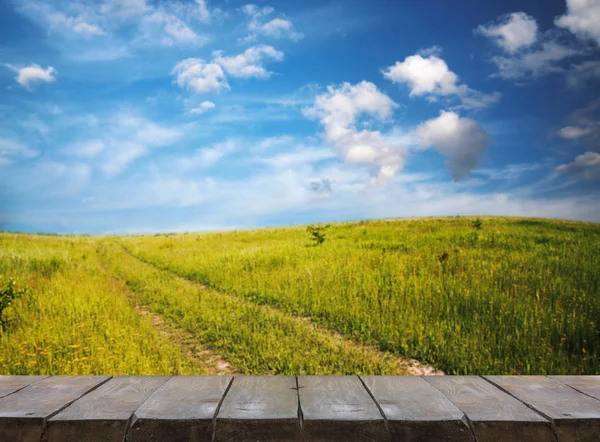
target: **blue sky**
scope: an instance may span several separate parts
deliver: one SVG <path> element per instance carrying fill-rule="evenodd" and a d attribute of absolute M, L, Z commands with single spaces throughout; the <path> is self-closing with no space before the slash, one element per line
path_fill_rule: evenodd
<path fill-rule="evenodd" d="M 80 233 L 114 233 L 210 230 L 372 218 L 483 214 L 538 216 L 600 221 L 600 0 L 492 1 L 467 0 L 271 1 L 165 0 L 0 1 L 0 229 L 39 232 Z"/>

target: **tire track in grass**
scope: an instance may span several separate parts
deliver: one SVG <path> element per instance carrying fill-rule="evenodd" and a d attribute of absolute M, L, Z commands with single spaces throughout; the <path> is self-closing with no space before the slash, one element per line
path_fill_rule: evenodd
<path fill-rule="evenodd" d="M 102 255 L 98 254 L 100 259 L 99 262 L 109 281 L 115 288 L 127 298 L 137 313 L 144 317 L 150 317 L 152 326 L 162 335 L 166 337 L 171 341 L 176 343 L 180 346 L 182 354 L 195 366 L 203 370 L 203 375 L 219 375 L 236 374 L 235 369 L 222 356 L 208 348 L 201 345 L 194 335 L 188 331 L 166 323 L 161 315 L 150 310 L 146 305 L 142 304 L 132 291 L 123 283 L 114 276 L 108 268 L 106 262 L 102 259 Z"/>
<path fill-rule="evenodd" d="M 144 265 L 151 267 L 154 271 L 169 275 L 173 279 L 194 288 L 201 293 L 209 293 L 215 296 L 233 300 L 240 305 L 247 307 L 251 306 L 255 311 L 277 318 L 292 325 L 300 332 L 317 337 L 330 345 L 336 345 L 355 355 L 338 355 L 342 357 L 356 357 L 356 353 L 369 361 L 382 361 L 383 365 L 376 364 L 368 368 L 364 374 L 391 374 L 426 375 L 440 375 L 445 374 L 429 365 L 423 364 L 413 359 L 406 359 L 354 341 L 321 325 L 315 324 L 308 318 L 294 316 L 274 307 L 254 303 L 239 296 L 223 293 L 205 286 L 197 282 L 181 276 L 171 269 L 159 267 L 154 263 L 137 256 L 121 244 L 120 247 L 124 254 Z M 318 373 L 321 374 L 357 374 L 356 370 L 337 373 Z"/>

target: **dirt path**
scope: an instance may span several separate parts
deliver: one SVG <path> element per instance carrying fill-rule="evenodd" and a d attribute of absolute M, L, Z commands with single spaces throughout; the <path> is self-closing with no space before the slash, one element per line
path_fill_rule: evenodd
<path fill-rule="evenodd" d="M 180 346 L 182 354 L 195 366 L 204 369 L 207 375 L 223 375 L 236 373 L 233 367 L 220 355 L 207 347 L 202 345 L 194 335 L 188 331 L 165 323 L 164 319 L 158 314 L 149 310 L 146 306 L 142 305 L 132 292 L 109 271 L 103 261 L 99 259 L 100 266 L 113 286 L 121 293 L 128 298 L 129 302 L 141 317 L 151 317 L 151 323 L 159 333 Z"/>
<path fill-rule="evenodd" d="M 373 346 L 358 343 L 324 326 L 313 323 L 311 318 L 294 316 L 280 309 L 270 306 L 262 304 L 254 304 L 267 311 L 274 312 L 281 315 L 284 315 L 305 326 L 308 325 L 311 329 L 328 336 L 333 339 L 355 347 L 365 352 L 375 354 L 384 357 L 385 353 Z M 405 374 L 412 375 L 444 375 L 445 373 L 428 364 L 424 364 L 414 359 L 408 359 L 394 354 L 397 364 L 404 370 Z M 228 296 L 234 297 L 246 302 L 251 302 L 243 297 L 224 293 L 204 285 L 196 281 L 183 277 L 172 270 L 164 267 L 160 267 L 152 262 L 139 257 L 122 245 L 121 246 L 125 253 L 136 259 L 161 271 L 165 271 L 174 277 L 187 283 L 192 284 L 202 290 L 210 290 Z"/>

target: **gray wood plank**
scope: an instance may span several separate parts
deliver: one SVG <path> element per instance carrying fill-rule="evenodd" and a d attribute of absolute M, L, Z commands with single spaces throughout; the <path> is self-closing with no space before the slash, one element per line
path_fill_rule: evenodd
<path fill-rule="evenodd" d="M 432 376 L 422 378 L 435 387 L 454 403 L 469 419 L 478 442 L 493 442 L 501 440 L 508 440 L 516 442 L 529 442 L 534 440 L 538 442 L 555 441 L 551 425 L 549 421 L 514 398 L 498 389 L 482 378 L 475 376 Z"/>
<path fill-rule="evenodd" d="M 300 432 L 300 423 L 298 417 L 298 398 L 296 390 L 296 379 L 292 376 L 235 376 L 229 390 L 223 400 L 216 419 L 215 442 L 244 441 L 289 441 L 298 440 Z"/>
<path fill-rule="evenodd" d="M 600 400 L 600 375 L 578 376 L 570 376 L 567 375 L 563 376 L 548 376 L 551 378 L 559 381 L 573 388 L 599 400 Z"/>
<path fill-rule="evenodd" d="M 174 442 L 179 441 L 211 441 L 213 429 L 212 423 L 217 408 L 232 378 L 231 376 L 176 376 L 171 379 L 152 394 L 138 409 L 134 414 L 131 427 L 128 432 L 126 438 L 127 442 L 164 441 Z"/>
<path fill-rule="evenodd" d="M 464 414 L 448 399 L 438 390 L 418 376 L 360 376 L 381 408 L 387 419 L 392 440 L 409 442 L 450 441 L 470 442 L 475 440 L 467 424 Z"/>
<path fill-rule="evenodd" d="M 0 376 L 0 398 L 7 396 L 35 382 L 45 378 L 47 376 L 6 376 L 2 375 L 4 376 Z"/>
<path fill-rule="evenodd" d="M 516 397 L 523 402 L 552 419 L 559 442 L 568 442 L 572 441 L 585 442 L 598 442 L 600 438 L 600 402 L 581 393 L 556 380 L 543 376 L 485 376 L 493 383 Z"/>
<path fill-rule="evenodd" d="M 44 424 L 49 417 L 109 378 L 104 376 L 82 376 L 78 377 L 62 376 L 56 376 L 43 379 L 33 383 L 15 393 L 0 399 L 0 441 L 18 441 L 27 442 L 32 441 L 39 442 L 41 438 Z"/>
<path fill-rule="evenodd" d="M 310 441 L 328 441 L 333 440 L 356 441 L 376 441 L 387 440 L 389 436 L 383 416 L 377 406 L 360 380 L 357 376 L 299 376 L 298 381 L 300 403 L 303 419 L 302 427 L 305 440 Z"/>
<path fill-rule="evenodd" d="M 77 442 L 81 441 L 92 442 L 123 441 L 130 419 L 139 406 L 157 389 L 170 379 L 165 376 L 150 377 L 142 376 L 120 376 L 115 377 L 87 395 L 78 400 L 48 420 L 46 429 L 44 433 L 44 440 L 50 442 Z"/>

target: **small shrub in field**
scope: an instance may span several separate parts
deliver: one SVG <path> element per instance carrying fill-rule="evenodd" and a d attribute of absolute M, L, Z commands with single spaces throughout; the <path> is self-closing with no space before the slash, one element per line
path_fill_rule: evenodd
<path fill-rule="evenodd" d="M 476 218 L 478 219 L 474 220 L 472 224 L 474 229 L 478 230 L 482 230 L 483 226 L 483 222 L 480 218 Z"/>
<path fill-rule="evenodd" d="M 328 224 L 323 226 L 317 225 L 311 225 L 307 226 L 307 230 L 311 235 L 311 240 L 314 241 L 315 245 L 321 245 L 325 240 L 326 233 L 326 229 L 331 225 Z"/>

